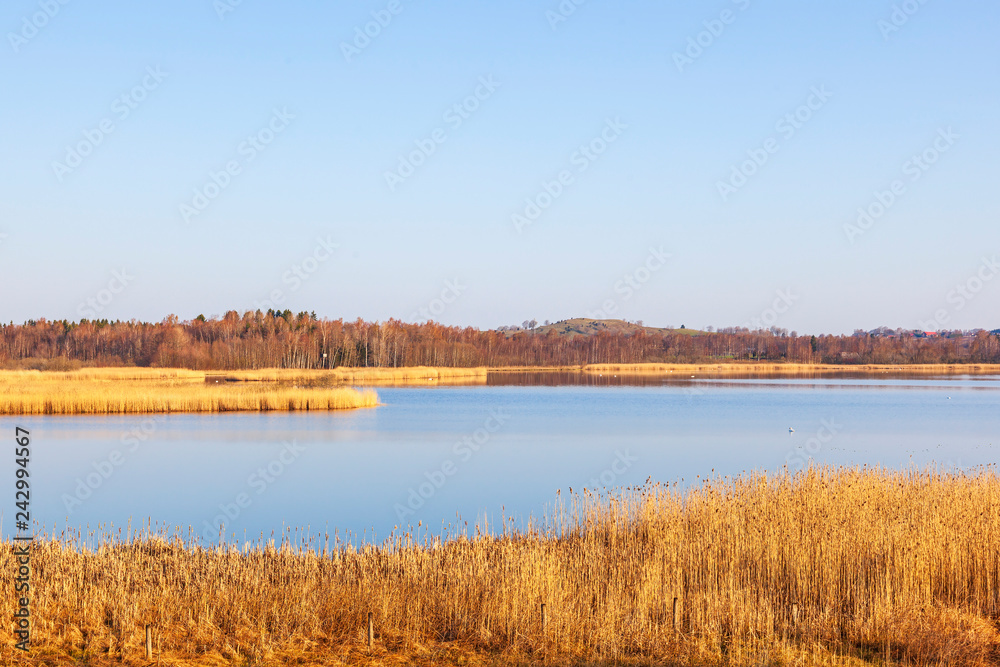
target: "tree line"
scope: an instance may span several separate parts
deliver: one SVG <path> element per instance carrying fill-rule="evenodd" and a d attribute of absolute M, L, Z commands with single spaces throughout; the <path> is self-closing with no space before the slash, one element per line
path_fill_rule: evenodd
<path fill-rule="evenodd" d="M 181 321 L 172 314 L 159 323 L 97 320 L 65 321 L 34 320 L 21 324 L 0 325 L 0 365 L 9 368 L 69 368 L 82 365 L 175 367 L 203 370 L 230 370 L 267 368 L 398 367 L 424 365 L 449 367 L 659 363 L 695 363 L 727 360 L 843 364 L 1000 363 L 1000 335 L 980 330 L 972 335 L 941 337 L 854 335 L 800 335 L 779 330 L 723 329 L 715 332 L 609 333 L 573 337 L 550 332 L 484 330 L 427 323 L 346 321 L 317 318 L 314 313 L 258 311 L 241 314 L 231 310 L 222 317 Z"/>

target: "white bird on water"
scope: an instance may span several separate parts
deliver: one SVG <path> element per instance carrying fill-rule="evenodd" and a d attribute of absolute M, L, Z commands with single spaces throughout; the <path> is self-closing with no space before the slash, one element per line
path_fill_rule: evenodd
<path fill-rule="evenodd" d="M 788 430 L 790 434 L 795 432 L 794 428 L 790 427 L 789 428 Z"/>

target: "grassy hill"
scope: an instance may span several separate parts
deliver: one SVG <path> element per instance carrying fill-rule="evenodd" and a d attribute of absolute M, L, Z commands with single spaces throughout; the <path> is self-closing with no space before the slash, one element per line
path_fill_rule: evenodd
<path fill-rule="evenodd" d="M 566 336 L 589 335 L 594 335 L 601 332 L 620 334 L 632 334 L 641 331 L 651 335 L 660 335 L 668 333 L 694 335 L 705 333 L 699 330 L 687 329 L 672 329 L 641 326 L 637 324 L 616 319 L 610 320 L 601 320 L 585 318 L 573 318 L 546 325 L 538 326 L 530 332 L 537 335 L 545 335 L 550 331 Z"/>

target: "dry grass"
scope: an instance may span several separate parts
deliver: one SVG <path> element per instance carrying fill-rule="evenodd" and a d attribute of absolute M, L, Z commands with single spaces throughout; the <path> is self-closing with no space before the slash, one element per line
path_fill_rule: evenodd
<path fill-rule="evenodd" d="M 950 364 L 850 365 L 783 363 L 729 362 L 725 363 L 686 364 L 591 364 L 579 368 L 584 372 L 593 373 L 652 374 L 658 375 L 674 373 L 744 374 L 805 375 L 845 373 L 878 374 L 924 374 L 945 375 L 968 374 L 1000 374 L 1000 364 Z"/>
<path fill-rule="evenodd" d="M 593 374 L 607 374 L 661 376 L 673 374 L 701 374 L 743 376 L 794 376 L 811 377 L 836 374 L 899 375 L 963 375 L 1000 374 L 1000 364 L 948 364 L 848 365 L 732 361 L 694 364 L 666 363 L 611 364 L 597 364 L 554 366 L 494 367 L 487 368 L 489 373 L 556 372 L 571 372 Z"/>
<path fill-rule="evenodd" d="M 33 382 L 59 383 L 69 381 L 153 380 L 176 381 L 203 382 L 206 377 L 206 372 L 184 369 L 149 368 L 143 367 L 90 367 L 67 371 L 9 370 L 0 370 L 0 383 L 29 379 Z"/>
<path fill-rule="evenodd" d="M 210 372 L 209 376 L 244 381 L 266 381 L 368 385 L 404 385 L 463 384 L 486 384 L 487 369 L 482 367 L 473 368 L 417 367 L 383 368 L 348 368 L 342 367 L 326 370 L 288 369 L 273 369 L 219 372 Z"/>
<path fill-rule="evenodd" d="M 821 469 L 790 476 L 749 475 L 735 480 L 714 480 L 688 491 L 655 485 L 602 498 L 574 496 L 544 528 L 504 529 L 419 542 L 410 534 L 395 536 L 378 548 L 313 541 L 303 550 L 301 536 L 291 535 L 285 544 L 205 549 L 165 533 L 87 535 L 99 548 L 82 548 L 79 538 L 65 533 L 39 542 L 32 560 L 34 637 L 37 654 L 51 663 L 141 663 L 143 624 L 155 625 L 164 664 L 470 664 L 885 665 L 981 666 L 1000 662 L 1000 479 L 992 468 L 970 474 L 862 469 Z M 377 641 L 370 654 L 364 642 L 367 613 L 372 612 Z M 12 654 L 10 622 L 0 626 L 6 660 Z M 14 595 L 0 596 L 0 616 L 12 618 Z M 0 570 L 0 589 L 13 590 L 13 567 Z M 672 598 L 681 600 L 680 632 L 673 632 Z M 0 543 L 5 563 L 12 563 L 10 542 Z M 540 625 L 540 603 L 546 603 L 548 625 Z"/>
<path fill-rule="evenodd" d="M 315 410 L 345 409 L 377 406 L 378 398 L 372 390 L 361 391 L 351 388 L 304 388 L 272 383 L 248 384 L 222 382 L 207 383 L 204 372 L 168 369 L 110 369 L 97 368 L 68 372 L 0 371 L 0 414 L 15 415 L 40 414 L 113 414 L 136 413 Z"/>

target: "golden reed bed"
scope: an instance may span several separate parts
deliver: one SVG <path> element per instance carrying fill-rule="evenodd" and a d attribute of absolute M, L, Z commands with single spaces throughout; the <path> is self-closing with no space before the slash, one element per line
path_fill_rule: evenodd
<path fill-rule="evenodd" d="M 489 373 L 519 373 L 570 372 L 591 374 L 654 375 L 686 374 L 739 375 L 764 375 L 809 376 L 844 373 L 877 375 L 886 374 L 942 375 L 983 374 L 1000 374 L 1000 365 L 980 364 L 845 365 L 781 363 L 726 362 L 728 363 L 672 364 L 647 363 L 639 364 L 599 364 L 552 366 L 515 366 L 460 368 L 444 367 L 362 368 L 337 368 L 328 370 L 274 369 L 239 371 L 210 371 L 208 375 L 243 381 L 279 381 L 316 382 L 373 385 L 486 384 Z"/>
<path fill-rule="evenodd" d="M 79 537 L 64 533 L 37 542 L 32 563 L 35 656 L 49 664 L 143 664 L 143 627 L 151 623 L 159 664 L 338 664 L 761 665 L 996 665 L 1000 659 L 1000 479 L 992 468 L 969 474 L 869 469 L 814 469 L 794 476 L 748 475 L 735 480 L 715 480 L 683 493 L 676 487 L 653 485 L 603 498 L 574 495 L 546 526 L 517 531 L 507 523 L 492 536 L 474 529 L 467 536 L 419 541 L 412 532 L 396 535 L 378 547 L 355 548 L 318 538 L 293 551 L 305 538 L 293 534 L 285 545 L 204 548 L 163 532 L 129 535 L 111 530 L 82 538 L 100 546 L 81 549 Z M 5 663 L 13 656 L 11 623 L 0 624 Z M 13 567 L 0 568 L 0 590 L 13 591 Z M 14 595 L 0 595 L 0 616 L 13 618 Z M 373 620 L 374 646 L 366 647 L 368 613 Z M 4 563 L 12 563 L 10 541 L 0 543 Z M 675 631 L 673 598 L 679 600 Z"/>
<path fill-rule="evenodd" d="M 783 375 L 848 373 L 857 374 L 922 374 L 945 375 L 978 374 L 1000 374 L 1000 364 L 900 364 L 882 365 L 870 364 L 848 365 L 822 364 L 730 362 L 724 363 L 681 364 L 591 364 L 576 368 L 589 373 L 656 374 L 684 373 L 737 374 L 774 374 Z"/>
<path fill-rule="evenodd" d="M 377 406 L 378 398 L 374 391 L 340 387 L 305 388 L 273 383 L 250 384 L 223 382 L 207 382 L 204 372 L 168 369 L 87 369 L 67 372 L 0 371 L 0 414 L 13 415 L 114 414 L 137 413 L 324 410 L 334 410 Z"/>
<path fill-rule="evenodd" d="M 485 384 L 488 370 L 484 367 L 464 368 L 440 367 L 418 367 L 382 368 L 348 368 L 342 367 L 326 370 L 294 369 L 273 369 L 209 372 L 209 376 L 240 381 L 317 382 L 368 385 L 391 385 L 395 384 L 412 385 L 447 384 Z"/>

